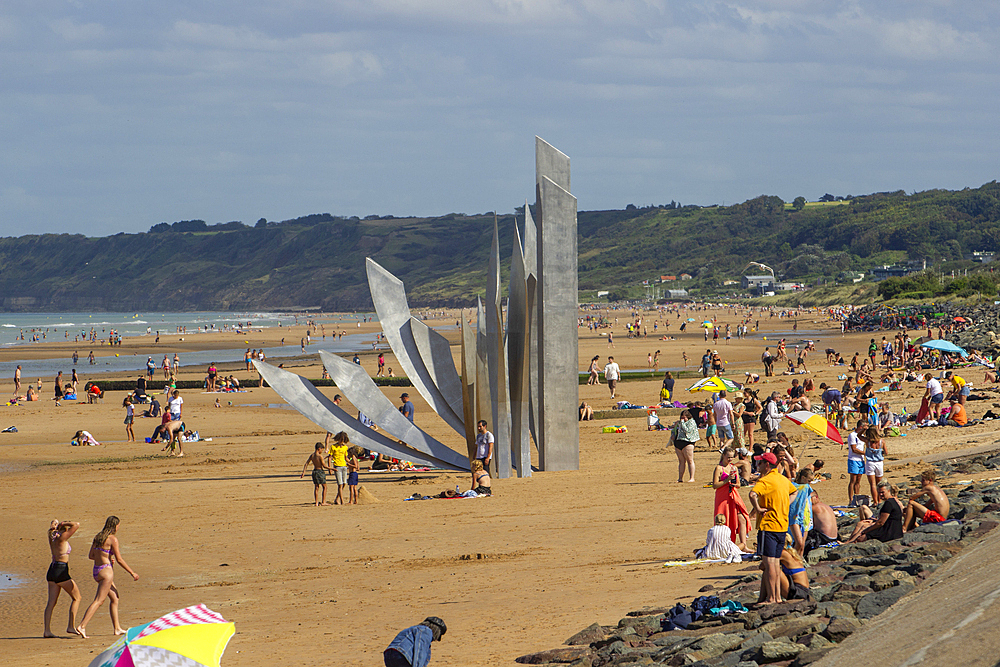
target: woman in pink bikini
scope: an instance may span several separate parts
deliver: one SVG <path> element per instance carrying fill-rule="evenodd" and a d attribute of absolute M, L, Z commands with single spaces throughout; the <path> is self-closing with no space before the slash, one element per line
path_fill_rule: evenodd
<path fill-rule="evenodd" d="M 120 521 L 115 515 L 107 518 L 103 529 L 95 537 L 90 550 L 89 558 L 94 561 L 93 577 L 98 584 L 98 589 L 94 600 L 88 608 L 81 623 L 76 629 L 82 637 L 87 638 L 85 630 L 87 624 L 103 603 L 106 598 L 110 598 L 110 612 L 115 635 L 121 635 L 125 632 L 120 625 L 118 615 L 119 594 L 114 584 L 113 565 L 115 561 L 137 581 L 139 577 L 122 559 L 118 540 L 116 534 Z"/>

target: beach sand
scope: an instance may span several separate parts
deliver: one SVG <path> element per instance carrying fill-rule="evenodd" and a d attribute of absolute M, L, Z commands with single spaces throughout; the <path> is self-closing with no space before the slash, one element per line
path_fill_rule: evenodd
<path fill-rule="evenodd" d="M 237 624 L 223 665 L 381 665 L 380 653 L 398 631 L 432 614 L 444 618 L 450 630 L 433 649 L 433 664 L 508 665 L 520 654 L 554 647 L 591 622 L 612 623 L 630 610 L 692 598 L 707 583 L 721 588 L 746 572 L 744 564 L 662 568 L 662 561 L 689 558 L 711 525 L 713 490 L 704 487 L 719 456 L 699 442 L 697 484 L 676 484 L 677 461 L 665 432 L 646 432 L 644 418 L 581 423 L 581 470 L 493 481 L 493 498 L 405 501 L 408 496 L 470 486 L 470 476 L 450 473 L 361 473 L 361 484 L 374 500 L 355 506 L 314 508 L 311 480 L 298 474 L 323 431 L 293 410 L 263 407 L 284 402 L 270 389 L 255 389 L 238 395 L 183 391 L 185 422 L 213 441 L 185 444 L 186 458 L 165 458 L 159 446 L 142 442 L 160 420 L 136 418 L 137 444 L 124 444 L 122 392 L 111 392 L 101 404 L 43 402 L 0 408 L 0 428 L 15 424 L 19 432 L 0 434 L 4 492 L 0 502 L 0 583 L 17 584 L 0 595 L 0 657 L 5 665 L 84 665 L 113 641 L 106 603 L 88 627 L 90 638 L 41 639 L 48 551 L 44 539 L 50 519 L 80 521 L 69 567 L 83 594 L 78 621 L 96 592 L 86 550 L 108 514 L 118 515 L 124 557 L 141 578 L 136 583 L 116 567 L 123 626 L 137 625 L 184 606 L 203 603 Z M 613 351 L 599 333 L 580 330 L 580 368 L 585 371 L 592 355 L 613 353 L 623 369 L 646 368 L 646 354 L 661 349 L 661 368 L 681 366 L 682 349 L 694 367 L 706 347 L 720 350 L 731 363 L 726 376 L 740 381 L 745 371 L 760 372 L 761 338 L 704 344 L 700 329 L 670 341 L 625 338 L 626 311 L 619 311 Z M 888 471 L 890 481 L 904 481 L 920 470 L 920 457 L 994 442 L 993 422 L 966 429 L 915 429 L 888 441 L 891 459 L 916 458 Z M 784 422 L 801 463 L 823 457 L 833 478 L 816 485 L 822 499 L 836 505 L 846 501 L 845 455 L 840 446 Z M 820 315 L 804 315 L 791 342 L 809 337 L 848 356 L 866 349 L 870 334 L 839 335 Z M 234 347 L 235 334 L 203 334 L 181 343 L 166 335 L 155 349 L 145 341 L 125 341 L 124 349 L 159 361 L 165 351 Z M 461 451 L 463 445 L 413 390 L 417 425 Z M 617 397 L 636 403 L 656 402 L 660 383 L 653 380 L 622 382 Z M 247 346 L 268 347 L 283 335 L 297 353 L 302 326 L 266 331 Z M 890 395 L 893 406 L 914 410 L 924 389 L 914 383 Z M 598 410 L 612 407 L 607 387 L 580 386 L 580 395 Z M 287 369 L 317 379 L 322 371 L 315 357 L 286 360 Z M 819 352 L 808 359 L 817 384 L 837 377 Z M 91 430 L 104 447 L 69 447 L 69 439 L 77 429 Z M 791 330 L 789 320 L 761 319 L 762 334 Z M 40 357 L 66 355 L 65 343 L 31 346 Z M 55 631 L 63 630 L 69 601 L 63 594 L 53 617 Z M 758 387 L 785 390 L 791 378 L 779 376 Z M 969 402 L 970 417 L 979 417 L 993 402 Z M 627 424 L 628 434 L 601 434 L 602 425 Z M 677 398 L 686 401 L 691 380 L 677 381 Z M 183 379 L 202 378 L 205 369 L 184 367 Z M 738 318 L 720 310 L 705 313 L 736 325 Z M 375 356 L 365 353 L 362 364 L 374 375 Z M 28 358 L 21 348 L 2 352 L 10 358 Z M 398 405 L 399 388 L 385 388 L 386 395 Z M 981 373 L 968 371 L 965 379 L 981 385 Z M 43 398 L 51 395 L 52 378 L 44 378 Z M 454 324 L 455 312 L 430 324 Z M 11 378 L 3 379 L 0 392 L 12 391 Z M 233 369 L 242 382 L 256 375 Z M 361 329 L 374 335 L 376 322 Z"/>

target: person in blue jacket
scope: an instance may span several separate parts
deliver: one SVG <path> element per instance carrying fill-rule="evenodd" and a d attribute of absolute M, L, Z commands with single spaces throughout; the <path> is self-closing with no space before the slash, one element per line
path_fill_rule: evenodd
<path fill-rule="evenodd" d="M 405 629 L 396 636 L 384 652 L 384 667 L 425 667 L 429 664 L 431 656 L 431 641 L 440 641 L 447 630 L 445 623 L 441 618 L 431 616 L 419 624 Z"/>

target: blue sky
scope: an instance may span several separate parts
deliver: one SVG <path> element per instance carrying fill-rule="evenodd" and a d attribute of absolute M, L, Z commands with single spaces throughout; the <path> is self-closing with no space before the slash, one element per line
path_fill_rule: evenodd
<path fill-rule="evenodd" d="M 533 136 L 540 135 L 572 158 L 574 192 L 582 210 L 665 203 L 729 204 L 765 193 L 790 199 L 884 191 L 974 187 L 997 178 L 1000 4 L 981 0 L 896 1 L 778 0 L 752 2 L 547 0 L 327 0 L 176 2 L 8 0 L 0 5 L 0 236 L 62 231 L 100 235 L 147 230 L 154 223 L 199 218 L 210 223 L 284 219 L 312 213 L 419 215 L 510 211 L 534 195 Z"/>

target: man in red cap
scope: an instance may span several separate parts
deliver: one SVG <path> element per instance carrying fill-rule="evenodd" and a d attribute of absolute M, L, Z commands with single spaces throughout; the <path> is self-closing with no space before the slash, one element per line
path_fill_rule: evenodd
<path fill-rule="evenodd" d="M 789 480 L 777 471 L 777 457 L 770 451 L 753 458 L 758 462 L 759 479 L 750 492 L 749 497 L 757 518 L 758 540 L 758 552 L 762 558 L 762 575 L 759 602 L 769 604 L 781 602 L 780 587 L 780 558 L 785 545 L 785 539 L 789 526 L 790 496 L 796 493 L 796 489 Z"/>

